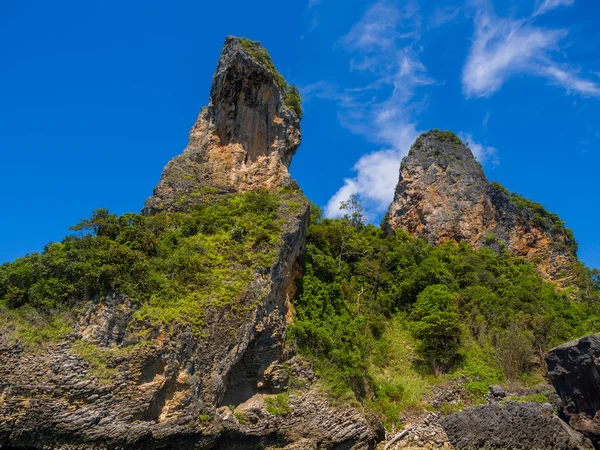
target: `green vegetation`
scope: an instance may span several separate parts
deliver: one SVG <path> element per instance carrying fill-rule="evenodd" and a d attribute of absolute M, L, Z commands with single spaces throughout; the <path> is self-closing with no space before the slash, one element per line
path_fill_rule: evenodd
<path fill-rule="evenodd" d="M 109 366 L 109 360 L 110 350 L 101 349 L 94 345 L 83 341 L 78 341 L 72 346 L 71 351 L 80 356 L 89 363 L 90 367 L 89 375 L 94 376 L 102 381 L 108 382 L 111 376 L 116 373 L 117 369 Z"/>
<path fill-rule="evenodd" d="M 480 401 L 491 384 L 536 385 L 543 370 L 543 353 L 556 344 L 597 330 L 600 323 L 600 272 L 579 267 L 581 284 L 561 291 L 538 275 L 533 265 L 504 251 L 499 254 L 486 249 L 475 250 L 465 243 L 448 243 L 434 247 L 401 231 L 389 236 L 380 228 L 367 224 L 356 197 L 342 204 L 343 218 L 325 220 L 317 206 L 311 204 L 311 219 L 295 304 L 295 319 L 287 336 L 312 363 L 333 401 L 359 403 L 377 413 L 388 427 L 397 427 L 406 411 L 424 411 L 431 407 L 423 400 L 438 386 L 460 379 L 468 394 L 458 403 L 440 404 L 439 411 L 451 411 Z M 247 290 L 257 271 L 267 273 L 282 242 L 283 216 L 300 210 L 300 197 L 286 188 L 277 192 L 262 191 L 218 196 L 186 213 L 158 214 L 149 217 L 133 214 L 118 216 L 101 209 L 72 228 L 74 234 L 33 254 L 0 266 L 0 325 L 29 347 L 63 338 L 70 333 L 70 315 L 89 300 L 99 301 L 108 294 L 119 293 L 140 304 L 133 324 L 187 322 L 196 333 L 202 333 L 206 307 L 226 308 L 234 314 L 243 314 L 255 307 Z M 148 343 L 144 342 L 124 348 L 102 349 L 78 340 L 71 349 L 89 363 L 91 375 L 104 382 L 112 378 L 116 361 Z M 269 413 L 278 416 L 292 413 L 287 392 L 264 398 Z M 536 206 L 532 211 L 555 225 L 563 222 Z M 517 206 L 531 208 L 531 204 L 517 198 Z M 241 425 L 245 416 L 233 411 Z M 491 233 L 485 241 L 498 241 Z M 210 417 L 199 415 L 201 423 Z"/>
<path fill-rule="evenodd" d="M 431 131 L 439 141 L 448 142 L 454 145 L 464 145 L 461 139 L 452 132 L 444 130 L 435 129 Z"/>
<path fill-rule="evenodd" d="M 245 418 L 243 414 L 244 413 L 238 412 L 240 411 L 235 411 L 234 414 L 234 416 L 242 426 L 243 425 L 245 424 Z"/>
<path fill-rule="evenodd" d="M 519 397 L 512 396 L 506 397 L 500 403 L 506 403 L 510 401 L 522 403 L 534 402 L 535 403 L 546 403 L 549 401 L 547 396 L 537 393 L 539 394 L 535 394 Z"/>
<path fill-rule="evenodd" d="M 267 68 L 273 75 L 278 85 L 285 90 L 286 96 L 284 103 L 298 115 L 299 119 L 302 119 L 303 113 L 302 106 L 301 108 L 302 100 L 298 88 L 294 85 L 288 85 L 283 76 L 277 70 L 267 50 L 259 42 L 251 40 L 245 37 L 237 38 L 240 43 L 254 58 L 267 67 Z"/>
<path fill-rule="evenodd" d="M 16 309 L 0 308 L 0 328 L 12 329 L 14 337 L 24 344 L 31 350 L 36 348 L 47 342 L 60 340 L 73 331 L 69 323 L 70 313 L 65 309 L 60 309 L 51 314 L 47 314 L 40 310 L 29 305 Z"/>
<path fill-rule="evenodd" d="M 355 198 L 343 205 L 344 217 L 340 219 L 322 219 L 318 213 L 312 220 L 307 237 L 307 249 L 302 261 L 304 273 L 295 301 L 296 317 L 289 334 L 303 355 L 312 359 L 318 373 L 326 383 L 326 390 L 340 401 L 358 401 L 378 412 L 388 426 L 397 424 L 400 410 L 424 407 L 423 398 L 435 385 L 460 377 L 473 397 L 470 401 L 478 402 L 491 384 L 506 383 L 527 385 L 538 382 L 543 371 L 543 353 L 554 345 L 597 330 L 600 323 L 600 296 L 597 289 L 561 291 L 538 275 L 533 265 L 504 251 L 500 255 L 487 249 L 474 250 L 466 244 L 449 243 L 433 247 L 400 231 L 390 237 L 377 227 L 366 225 L 359 205 Z"/>
<path fill-rule="evenodd" d="M 287 84 L 284 78 L 277 70 L 267 50 L 259 42 L 251 40 L 245 37 L 240 37 L 238 40 L 244 49 L 248 51 L 254 58 L 267 67 L 270 72 L 274 75 L 276 81 L 283 89 L 287 90 Z"/>
<path fill-rule="evenodd" d="M 302 103 L 302 99 L 298 89 L 295 85 L 290 85 L 292 86 L 288 86 L 286 93 L 287 93 L 285 101 L 285 105 L 292 109 L 298 115 L 299 119 L 302 119 L 303 113 L 302 106 L 301 108 Z"/>
<path fill-rule="evenodd" d="M 412 330 L 415 337 L 419 341 L 418 351 L 423 357 L 436 376 L 453 366 L 459 356 L 458 352 L 461 345 L 463 330 L 458 310 L 456 295 L 452 293 L 445 284 L 434 284 L 426 287 L 418 296 L 411 310 Z"/>
<path fill-rule="evenodd" d="M 275 416 L 279 416 L 291 413 L 292 411 L 289 405 L 289 397 L 287 393 L 281 393 L 273 397 L 265 397 L 266 408 L 269 413 Z"/>
<path fill-rule="evenodd" d="M 60 308 L 70 308 L 89 300 L 101 299 L 109 293 L 118 292 L 141 303 L 135 319 L 170 324 L 175 320 L 181 320 L 191 324 L 196 331 L 203 325 L 204 309 L 208 306 L 228 306 L 232 311 L 248 309 L 253 306 L 241 304 L 243 293 L 252 279 L 254 270 L 266 270 L 274 261 L 280 237 L 282 221 L 277 211 L 284 202 L 297 203 L 297 198 L 284 194 L 260 191 L 243 194 L 222 196 L 211 205 L 201 205 L 187 213 L 159 214 L 149 217 L 129 213 L 119 217 L 103 209 L 96 210 L 90 218 L 71 228 L 78 234 L 68 236 L 60 242 L 47 245 L 42 253 L 35 253 L 0 266 L 0 318 L 10 321 L 20 337 L 27 341 L 46 340 L 66 334 L 69 329 L 64 319 L 56 318 L 54 312 Z M 28 331 L 19 323 L 38 324 Z"/>

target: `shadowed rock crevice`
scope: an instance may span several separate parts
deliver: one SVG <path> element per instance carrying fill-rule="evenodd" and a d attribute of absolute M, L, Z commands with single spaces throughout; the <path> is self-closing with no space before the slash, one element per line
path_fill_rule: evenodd
<path fill-rule="evenodd" d="M 282 355 L 282 342 L 283 328 L 279 327 L 264 331 L 251 343 L 238 363 L 233 366 L 228 375 L 226 390 L 220 405 L 238 405 L 245 402 L 258 393 L 273 393 L 273 390 L 269 384 L 264 382 L 264 377 L 265 373 L 272 365 L 277 363 Z"/>

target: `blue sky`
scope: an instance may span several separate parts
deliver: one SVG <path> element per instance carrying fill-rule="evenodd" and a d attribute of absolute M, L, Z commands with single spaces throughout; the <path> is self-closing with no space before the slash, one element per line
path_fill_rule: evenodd
<path fill-rule="evenodd" d="M 224 38 L 228 33 L 262 41 L 287 80 L 298 85 L 304 97 L 303 141 L 290 170 L 308 197 L 335 216 L 338 202 L 352 193 L 359 194 L 372 220 L 377 221 L 392 199 L 400 160 L 418 133 L 431 128 L 450 129 L 469 141 L 489 177 L 557 212 L 574 231 L 580 245 L 579 257 L 589 266 L 600 267 L 598 168 L 600 164 L 600 3 L 596 0 L 444 1 L 422 0 L 382 1 L 322 0 L 241 2 L 77 1 L 0 1 L 0 135 L 2 210 L 0 218 L 0 263 L 43 248 L 48 241 L 60 240 L 70 226 L 99 206 L 117 213 L 140 210 L 159 178 L 163 166 L 185 147 L 188 133 L 201 107 L 207 103 L 211 80 Z"/>

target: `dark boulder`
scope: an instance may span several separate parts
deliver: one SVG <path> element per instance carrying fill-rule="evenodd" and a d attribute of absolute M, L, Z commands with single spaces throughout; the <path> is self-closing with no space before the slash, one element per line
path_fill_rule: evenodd
<path fill-rule="evenodd" d="M 592 443 L 581 434 L 573 430 L 563 421 L 553 413 L 553 408 L 548 404 L 508 402 L 504 404 L 481 405 L 469 408 L 441 419 L 440 423 L 446 432 L 450 442 L 456 449 L 593 449 Z"/>
<path fill-rule="evenodd" d="M 589 335 L 582 338 L 561 345 L 549 351 L 546 359 L 550 379 L 562 401 L 561 415 L 569 424 L 573 428 L 580 431 L 593 440 L 596 444 L 600 443 L 600 338 L 595 335 Z"/>

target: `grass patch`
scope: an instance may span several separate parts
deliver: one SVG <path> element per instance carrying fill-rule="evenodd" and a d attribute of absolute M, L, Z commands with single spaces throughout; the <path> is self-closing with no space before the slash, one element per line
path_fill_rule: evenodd
<path fill-rule="evenodd" d="M 90 343 L 80 340 L 75 342 L 71 348 L 72 353 L 78 355 L 88 363 L 90 368 L 88 375 L 95 377 L 101 381 L 106 382 L 110 381 L 110 379 L 118 370 L 114 367 L 109 367 L 109 362 L 110 350 L 100 348 Z"/>
<path fill-rule="evenodd" d="M 62 311 L 46 312 L 32 307 L 28 305 L 14 309 L 10 309 L 5 306 L 0 305 L 0 328 L 7 330 L 12 330 L 11 335 L 17 340 L 22 343 L 31 350 L 42 347 L 45 344 L 60 341 L 73 331 L 69 318 L 70 314 L 66 311 Z"/>
<path fill-rule="evenodd" d="M 280 393 L 273 397 L 265 397 L 264 399 L 266 406 L 267 411 L 271 414 L 275 416 L 279 416 L 291 413 L 293 411 L 289 405 L 289 395 L 286 393 Z"/>
<path fill-rule="evenodd" d="M 550 400 L 544 395 L 539 393 L 537 394 L 529 395 L 520 397 L 512 396 L 506 397 L 499 403 L 504 404 L 510 402 L 531 403 L 529 402 L 538 403 L 546 403 Z"/>

